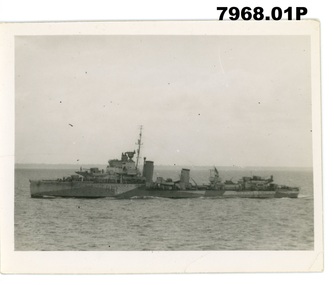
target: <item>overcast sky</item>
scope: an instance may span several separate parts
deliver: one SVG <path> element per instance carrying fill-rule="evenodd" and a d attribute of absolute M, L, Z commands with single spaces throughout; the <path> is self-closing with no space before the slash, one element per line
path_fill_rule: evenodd
<path fill-rule="evenodd" d="M 160 165 L 270 166 L 312 166 L 312 132 L 310 58 L 310 42 L 307 36 L 24 36 L 15 38 L 15 86 L 16 108 L 15 112 L 16 136 L 15 151 L 16 163 L 46 163 L 107 164 L 108 159 L 120 157 L 121 152 L 135 150 L 140 125 L 143 125 L 143 142 L 142 155 Z"/>

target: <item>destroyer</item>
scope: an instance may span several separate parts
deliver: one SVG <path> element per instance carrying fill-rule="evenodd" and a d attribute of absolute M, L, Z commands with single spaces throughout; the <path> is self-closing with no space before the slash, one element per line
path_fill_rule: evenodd
<path fill-rule="evenodd" d="M 81 169 L 74 175 L 65 178 L 53 180 L 30 180 L 31 198 L 59 197 L 78 198 L 97 198 L 112 197 L 125 199 L 130 198 L 156 197 L 171 198 L 185 198 L 208 197 L 231 198 L 235 197 L 248 198 L 280 198 L 284 197 L 297 198 L 299 193 L 299 188 L 279 185 L 275 184 L 272 177 L 265 179 L 258 176 L 244 177 L 236 183 L 229 181 L 222 182 L 218 171 L 215 167 L 210 170 L 210 176 L 207 184 L 199 185 L 193 180 L 194 184 L 190 182 L 190 170 L 184 168 L 181 170 L 180 179 L 176 181 L 159 177 L 153 182 L 154 162 L 144 159 L 144 165 L 141 173 L 138 167 L 141 144 L 142 130 L 140 130 L 137 151 L 129 151 L 121 154 L 121 159 L 113 159 L 108 161 L 108 165 L 104 171 L 97 168 Z M 136 153 L 136 161 L 133 159 Z"/>

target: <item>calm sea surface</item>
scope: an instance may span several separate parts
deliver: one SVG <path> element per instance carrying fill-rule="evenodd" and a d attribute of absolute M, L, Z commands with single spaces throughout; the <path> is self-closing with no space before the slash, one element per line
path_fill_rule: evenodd
<path fill-rule="evenodd" d="M 15 250 L 41 250 L 45 251 L 70 250 L 104 251 L 109 250 L 255 250 L 312 250 L 314 245 L 313 196 L 313 180 L 311 171 L 274 171 L 264 170 L 253 172 L 253 174 L 267 176 L 273 174 L 276 183 L 301 187 L 299 199 L 244 199 L 240 198 L 222 199 L 199 198 L 195 199 L 165 199 L 161 198 L 118 200 L 110 198 L 98 199 L 34 199 L 30 198 L 29 179 L 60 178 L 74 173 L 73 170 L 45 169 L 15 169 Z M 219 171 L 224 180 L 233 177 L 234 181 L 243 176 L 251 175 L 250 171 L 240 170 Z M 191 173 L 197 183 L 207 183 L 208 171 L 196 170 Z M 176 179 L 179 174 L 161 169 L 157 175 Z"/>

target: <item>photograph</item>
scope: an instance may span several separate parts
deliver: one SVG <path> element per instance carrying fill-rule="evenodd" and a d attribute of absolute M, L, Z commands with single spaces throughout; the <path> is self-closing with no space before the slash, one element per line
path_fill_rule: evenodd
<path fill-rule="evenodd" d="M 12 36 L 14 110 L 13 119 L 15 141 L 13 205 L 13 254 L 69 254 L 79 257 L 81 253 L 126 255 L 131 254 L 181 256 L 202 254 L 217 255 L 259 254 L 317 256 L 322 249 L 321 200 L 321 151 L 319 45 L 319 28 L 317 22 L 268 24 L 264 30 L 235 23 L 203 22 L 144 22 L 24 24 Z M 315 271 L 322 269 L 322 262 L 318 261 Z M 214 272 L 226 269 L 211 267 Z M 195 266 L 195 272 L 206 270 Z"/>

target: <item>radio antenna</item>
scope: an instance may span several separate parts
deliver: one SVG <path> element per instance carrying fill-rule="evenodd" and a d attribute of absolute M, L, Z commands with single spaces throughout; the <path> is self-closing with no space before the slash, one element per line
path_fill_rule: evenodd
<path fill-rule="evenodd" d="M 142 143 L 141 144 L 142 134 L 142 130 L 143 126 L 141 124 L 140 127 L 140 132 L 138 142 L 135 144 L 138 145 L 137 153 L 136 162 L 136 169 L 138 169 L 138 165 L 140 156 L 140 151 Z"/>

